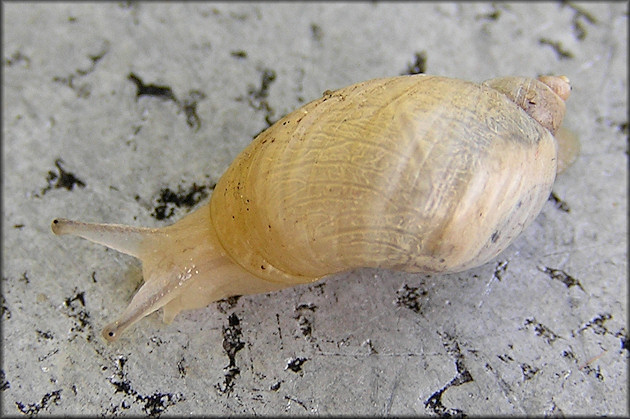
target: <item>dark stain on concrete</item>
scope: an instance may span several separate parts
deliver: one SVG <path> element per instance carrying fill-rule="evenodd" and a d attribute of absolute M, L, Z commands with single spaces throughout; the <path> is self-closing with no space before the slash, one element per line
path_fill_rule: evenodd
<path fill-rule="evenodd" d="M 525 328 L 527 329 L 531 326 L 533 327 L 534 331 L 537 336 L 541 336 L 548 344 L 551 344 L 557 340 L 559 336 L 541 323 L 537 322 L 535 318 L 527 318 L 524 323 Z"/>
<path fill-rule="evenodd" d="M 227 370 L 224 376 L 224 382 L 216 384 L 215 387 L 221 394 L 228 394 L 233 390 L 235 378 L 240 374 L 240 369 L 236 364 L 236 353 L 243 349 L 245 344 L 241 339 L 242 333 L 238 316 L 233 312 L 228 318 L 228 326 L 223 328 L 223 348 L 229 359 L 229 364 L 223 369 Z"/>
<path fill-rule="evenodd" d="M 557 208 L 562 211 L 568 213 L 570 212 L 570 208 L 568 204 L 563 200 L 554 192 L 552 191 L 549 197 L 549 201 L 551 201 L 556 207 Z"/>
<path fill-rule="evenodd" d="M 143 395 L 134 389 L 131 382 L 127 378 L 124 368 L 128 358 L 122 356 L 118 358 L 118 363 L 114 377 L 110 378 L 110 382 L 115 388 L 116 393 L 121 392 L 129 396 L 138 403 L 142 405 L 142 409 L 146 415 L 153 417 L 159 416 L 169 407 L 174 405 L 179 402 L 186 400 L 182 393 L 178 393 L 174 394 L 170 393 L 156 392 L 149 395 Z M 127 400 L 123 400 L 119 406 L 114 406 L 114 411 L 118 410 L 118 407 L 125 409 L 131 408 Z"/>
<path fill-rule="evenodd" d="M 425 407 L 429 409 L 434 413 L 440 416 L 455 417 L 466 417 L 465 413 L 460 409 L 454 408 L 447 408 L 442 402 L 441 398 L 444 392 L 450 387 L 462 385 L 466 383 L 475 381 L 464 363 L 464 357 L 461 351 L 458 343 L 455 338 L 447 333 L 440 333 L 443 345 L 450 356 L 454 358 L 456 369 L 456 376 L 443 387 L 431 395 L 424 403 Z"/>
<path fill-rule="evenodd" d="M 575 278 L 568 274 L 563 270 L 546 267 L 539 267 L 539 270 L 547 274 L 551 279 L 560 281 L 568 288 L 576 286 L 585 292 L 585 291 L 580 282 Z"/>
<path fill-rule="evenodd" d="M 287 364 L 286 369 L 290 370 L 296 373 L 302 373 L 302 367 L 304 363 L 309 360 L 307 358 L 295 357 L 297 358 L 292 358 Z"/>
<path fill-rule="evenodd" d="M 61 398 L 61 394 L 62 390 L 60 389 L 55 391 L 45 394 L 39 402 L 33 403 L 25 404 L 19 401 L 16 402 L 16 406 L 20 412 L 26 415 L 33 416 L 39 413 L 43 410 L 45 411 L 51 403 L 58 404 Z"/>
<path fill-rule="evenodd" d="M 64 188 L 70 191 L 76 186 L 83 188 L 86 186 L 85 182 L 81 180 L 71 172 L 67 171 L 62 167 L 63 161 L 61 158 L 57 158 L 54 163 L 58 172 L 49 171 L 46 181 L 47 181 L 48 185 L 40 191 L 42 196 L 52 189 Z"/>
<path fill-rule="evenodd" d="M 425 74 L 427 67 L 427 54 L 425 50 L 414 53 L 414 61 L 408 64 L 405 72 L 401 73 L 403 75 Z"/>
<path fill-rule="evenodd" d="M 418 314 L 421 314 L 422 303 L 421 302 L 422 298 L 427 296 L 428 291 L 424 290 L 419 287 L 412 287 L 405 284 L 396 293 L 397 297 L 396 301 L 396 305 L 404 307 Z"/>
<path fill-rule="evenodd" d="M 166 188 L 161 189 L 158 197 L 156 200 L 156 204 L 151 215 L 158 220 L 163 220 L 172 217 L 175 213 L 176 208 L 186 207 L 189 208 L 194 206 L 199 202 L 207 197 L 206 189 L 210 189 L 214 188 L 214 185 L 210 186 L 194 184 L 188 188 L 184 188 L 179 184 L 177 191 Z"/>
<path fill-rule="evenodd" d="M 560 60 L 570 59 L 574 58 L 574 54 L 570 51 L 564 47 L 560 41 L 556 41 L 546 38 L 539 38 L 539 44 L 543 45 L 547 45 L 551 47 L 555 51 L 557 55 Z"/>

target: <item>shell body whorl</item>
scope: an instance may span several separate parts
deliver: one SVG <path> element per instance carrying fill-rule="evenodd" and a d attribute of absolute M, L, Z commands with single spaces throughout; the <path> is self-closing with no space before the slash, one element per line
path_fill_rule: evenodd
<path fill-rule="evenodd" d="M 504 94 L 486 85 L 441 77 L 417 75 L 371 80 L 334 91 L 286 116 L 261 134 L 240 154 L 217 184 L 210 203 L 211 218 L 219 240 L 232 259 L 254 275 L 269 281 L 289 284 L 313 281 L 329 274 L 359 267 L 381 267 L 413 272 L 455 272 L 479 265 L 498 255 L 536 216 L 549 196 L 556 173 L 556 144 L 552 134 Z"/>

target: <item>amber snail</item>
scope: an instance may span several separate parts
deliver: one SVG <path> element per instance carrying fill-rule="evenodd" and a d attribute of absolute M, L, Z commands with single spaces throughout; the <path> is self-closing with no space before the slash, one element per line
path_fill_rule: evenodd
<path fill-rule="evenodd" d="M 543 76 L 536 79 L 509 77 L 492 79 L 481 84 L 437 76 L 415 75 L 370 80 L 333 91 L 285 116 L 255 138 L 236 159 L 216 185 L 210 202 L 172 225 L 162 228 L 143 228 L 55 219 L 52 224 L 53 233 L 76 235 L 141 259 L 145 282 L 121 316 L 102 331 L 107 340 L 116 340 L 122 331 L 145 316 L 163 307 L 163 320 L 169 324 L 180 310 L 198 308 L 228 296 L 267 292 L 317 280 L 329 275 L 363 266 L 421 273 L 457 272 L 484 264 L 505 249 L 538 215 L 549 196 L 557 172 L 573 160 L 579 148 L 571 137 L 559 148 L 555 136 L 563 119 L 571 85 L 565 76 Z"/>

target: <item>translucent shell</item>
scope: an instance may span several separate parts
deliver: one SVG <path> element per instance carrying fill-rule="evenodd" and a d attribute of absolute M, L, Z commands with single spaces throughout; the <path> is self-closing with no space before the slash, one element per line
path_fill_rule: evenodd
<path fill-rule="evenodd" d="M 237 158 L 216 186 L 211 202 L 211 217 L 220 242 L 233 259 L 252 274 L 271 281 L 293 283 L 311 281 L 332 273 L 359 267 L 378 267 L 413 272 L 450 272 L 464 270 L 484 263 L 497 255 L 536 217 L 550 193 L 556 174 L 556 144 L 552 134 L 505 95 L 488 86 L 449 78 L 419 75 L 372 80 L 332 92 L 286 116 L 258 136 Z"/>

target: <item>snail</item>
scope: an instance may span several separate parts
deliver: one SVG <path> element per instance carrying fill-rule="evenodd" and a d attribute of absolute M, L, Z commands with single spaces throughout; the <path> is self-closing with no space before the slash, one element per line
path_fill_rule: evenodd
<path fill-rule="evenodd" d="M 199 308 L 229 296 L 269 292 L 318 280 L 332 274 L 363 267 L 381 268 L 418 273 L 458 272 L 481 265 L 498 255 L 534 220 L 548 198 L 557 173 L 574 159 L 578 150 L 576 139 L 568 136 L 560 151 L 554 135 L 560 128 L 571 87 L 566 76 L 504 77 L 477 83 L 430 75 L 410 75 L 366 81 L 333 91 L 287 115 L 257 136 L 237 157 L 218 182 L 208 203 L 168 227 L 146 228 L 55 219 L 50 227 L 56 235 L 73 234 L 141 259 L 144 282 L 120 317 L 103 329 L 103 337 L 112 342 L 130 325 L 162 307 L 164 323 L 170 323 L 181 310 Z"/>

